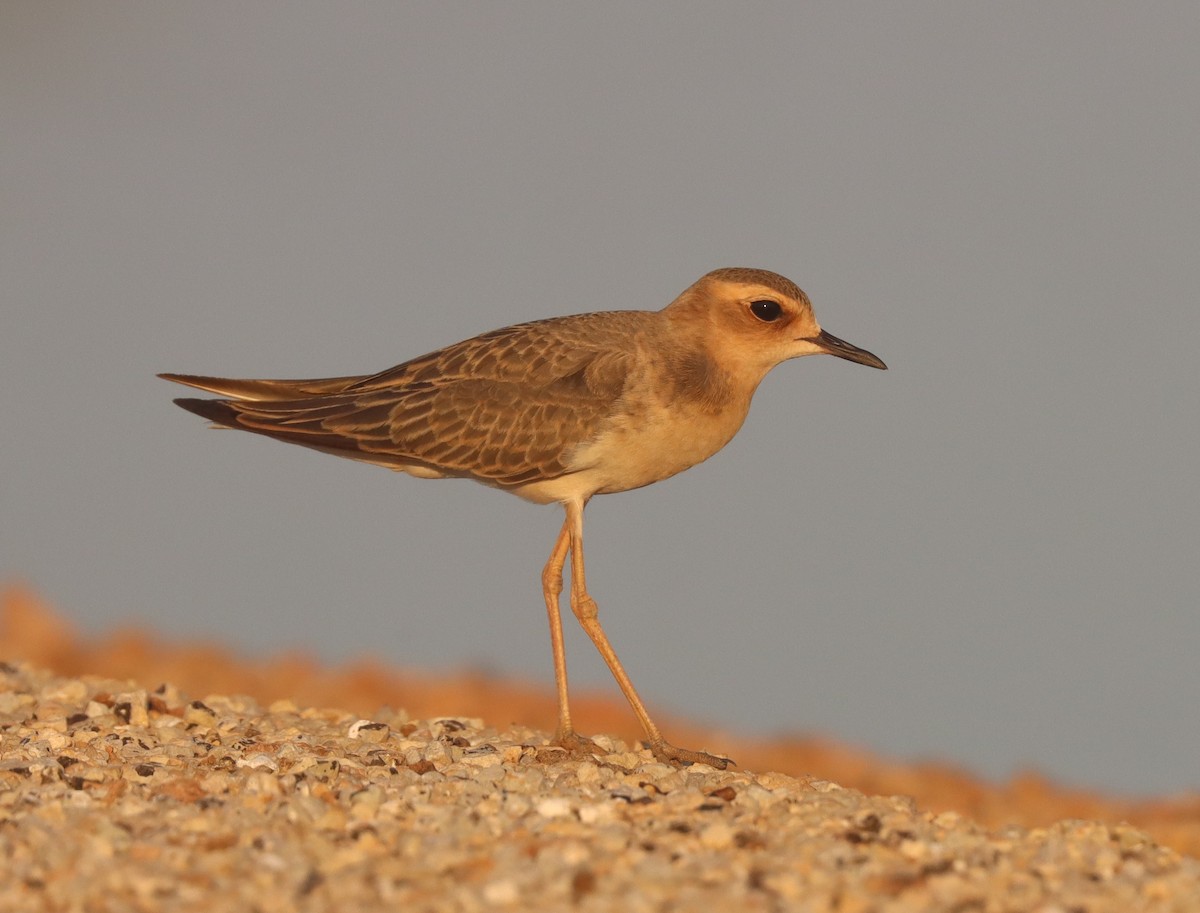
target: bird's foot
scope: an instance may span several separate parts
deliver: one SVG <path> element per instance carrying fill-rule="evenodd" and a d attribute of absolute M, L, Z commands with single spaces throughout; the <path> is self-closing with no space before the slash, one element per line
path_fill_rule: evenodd
<path fill-rule="evenodd" d="M 703 752 L 676 747 L 664 741 L 646 743 L 657 760 L 679 766 L 688 766 L 694 764 L 704 764 L 722 770 L 735 763 L 731 759 Z M 599 760 L 611 752 L 589 738 L 570 730 L 565 732 L 560 731 L 555 735 L 552 744 L 562 749 L 574 758 Z"/>
<path fill-rule="evenodd" d="M 735 762 L 728 758 L 717 756 L 704 752 L 685 749 L 676 747 L 664 741 L 649 743 L 650 749 L 657 759 L 666 763 L 682 766 L 687 766 L 693 764 L 704 764 L 723 770 Z"/>
<path fill-rule="evenodd" d="M 571 757 L 590 758 L 597 758 L 610 753 L 591 739 L 581 735 L 572 730 L 560 731 L 554 737 L 552 744 L 565 750 Z"/>

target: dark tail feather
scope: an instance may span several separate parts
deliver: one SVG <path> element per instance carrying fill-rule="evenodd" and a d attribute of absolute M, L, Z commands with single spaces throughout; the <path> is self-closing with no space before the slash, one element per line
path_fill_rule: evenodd
<path fill-rule="evenodd" d="M 182 408 L 206 419 L 216 426 L 246 431 L 339 456 L 386 466 L 393 468 L 403 462 L 398 455 L 378 454 L 364 451 L 356 437 L 323 430 L 318 425 L 306 429 L 289 424 L 289 412 L 283 410 L 275 415 L 253 411 L 253 405 L 235 401 L 180 398 L 173 401 Z"/>
<path fill-rule="evenodd" d="M 178 398 L 173 401 L 182 408 L 192 413 L 200 416 L 222 427 L 243 428 L 237 421 L 237 413 L 227 401 L 194 398 Z"/>

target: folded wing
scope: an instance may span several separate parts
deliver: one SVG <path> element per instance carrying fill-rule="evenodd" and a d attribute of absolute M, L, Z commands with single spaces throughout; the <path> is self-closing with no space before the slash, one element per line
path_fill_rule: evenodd
<path fill-rule="evenodd" d="M 619 400 L 627 379 L 627 353 L 598 345 L 595 320 L 624 317 L 621 313 L 583 315 L 506 328 L 436 351 L 376 375 L 308 380 L 242 380 L 167 374 L 165 378 L 229 397 L 217 400 L 179 399 L 177 404 L 219 425 L 250 431 L 348 458 L 423 474 L 468 477 L 501 487 L 557 478 L 573 469 L 569 461 L 575 448 L 596 433 Z"/>

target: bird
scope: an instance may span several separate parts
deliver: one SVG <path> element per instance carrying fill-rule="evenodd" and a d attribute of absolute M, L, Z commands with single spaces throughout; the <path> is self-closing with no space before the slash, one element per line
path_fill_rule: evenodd
<path fill-rule="evenodd" d="M 809 297 L 790 279 L 765 269 L 734 267 L 709 271 L 661 310 L 610 310 L 536 320 L 486 332 L 374 374 L 317 379 L 236 379 L 165 373 L 162 378 L 218 395 L 219 399 L 181 398 L 173 402 L 219 427 L 239 429 L 426 479 L 466 478 L 540 504 L 559 503 L 566 514 L 540 578 L 549 623 L 558 708 L 554 743 L 574 753 L 599 755 L 599 745 L 576 731 L 571 717 L 560 602 L 565 564 L 570 560 L 569 607 L 607 665 L 642 728 L 654 758 L 674 765 L 707 764 L 723 770 L 731 759 L 670 744 L 650 716 L 601 625 L 597 605 L 586 585 L 583 528 L 584 509 L 593 496 L 633 490 L 670 477 L 713 456 L 735 436 L 746 418 L 755 389 L 774 366 L 797 357 L 824 353 L 880 370 L 888 367 L 875 355 L 829 334 L 817 323 Z"/>

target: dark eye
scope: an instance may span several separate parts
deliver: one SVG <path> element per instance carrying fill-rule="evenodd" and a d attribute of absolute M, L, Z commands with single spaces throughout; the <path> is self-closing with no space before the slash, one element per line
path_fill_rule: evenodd
<path fill-rule="evenodd" d="M 771 300 L 757 300 L 750 303 L 750 308 L 755 317 L 765 322 L 772 322 L 780 318 L 782 314 L 782 308 L 778 302 Z"/>

